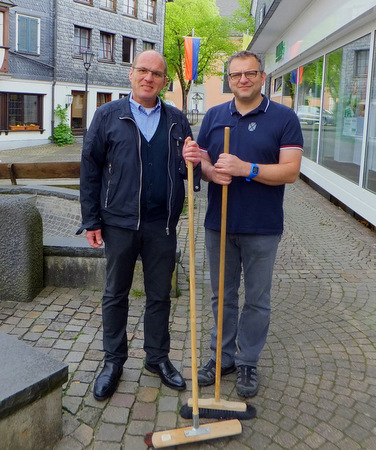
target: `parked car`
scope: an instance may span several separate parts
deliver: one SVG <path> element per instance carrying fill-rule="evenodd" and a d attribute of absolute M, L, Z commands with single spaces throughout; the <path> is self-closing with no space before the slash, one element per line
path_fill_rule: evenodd
<path fill-rule="evenodd" d="M 300 121 L 311 125 L 320 121 L 320 107 L 314 106 L 308 106 L 304 105 L 298 107 L 297 115 Z M 335 121 L 334 120 L 334 114 L 329 111 L 324 109 L 322 117 L 323 125 L 333 125 Z"/>

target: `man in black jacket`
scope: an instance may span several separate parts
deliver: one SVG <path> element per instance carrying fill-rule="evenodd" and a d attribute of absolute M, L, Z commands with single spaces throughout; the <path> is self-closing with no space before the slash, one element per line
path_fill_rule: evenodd
<path fill-rule="evenodd" d="M 195 168 L 195 189 L 199 190 L 200 168 L 200 151 L 195 142 L 191 141 L 192 133 L 186 117 L 177 109 L 161 102 L 158 95 L 167 83 L 165 58 L 156 51 L 148 50 L 137 55 L 129 76 L 133 90 L 128 97 L 105 104 L 97 110 L 84 140 L 81 167 L 80 194 L 83 223 L 79 233 L 86 228 L 86 237 L 93 248 L 100 247 L 105 242 L 106 260 L 106 283 L 102 304 L 104 367 L 95 381 L 94 396 L 97 400 L 105 400 L 114 393 L 128 355 L 127 331 L 128 301 L 137 256 L 141 256 L 143 266 L 146 301 L 144 324 L 144 349 L 146 353 L 145 369 L 159 375 L 163 383 L 173 389 L 182 390 L 186 388 L 185 380 L 168 358 L 170 347 L 169 322 L 171 281 L 175 263 L 176 245 L 176 227 L 183 205 L 185 194 L 183 181 L 186 176 L 186 161 L 191 161 Z"/>

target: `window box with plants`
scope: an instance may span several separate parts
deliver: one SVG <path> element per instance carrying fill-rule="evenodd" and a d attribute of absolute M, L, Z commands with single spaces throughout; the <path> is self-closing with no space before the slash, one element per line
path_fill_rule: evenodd
<path fill-rule="evenodd" d="M 13 131 L 18 131 L 25 130 L 25 126 L 23 125 L 9 125 L 9 129 Z"/>
<path fill-rule="evenodd" d="M 39 130 L 40 126 L 39 128 L 39 125 L 33 124 L 26 124 L 25 127 L 26 130 Z"/>

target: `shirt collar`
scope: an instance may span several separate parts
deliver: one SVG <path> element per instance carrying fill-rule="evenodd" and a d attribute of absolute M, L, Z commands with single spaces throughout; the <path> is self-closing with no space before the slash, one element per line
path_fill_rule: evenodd
<path fill-rule="evenodd" d="M 134 100 L 133 98 L 132 91 L 129 95 L 129 102 L 139 111 L 146 113 L 146 109 L 139 103 Z M 157 97 L 157 102 L 156 106 L 152 109 L 150 113 L 153 112 L 154 112 L 161 108 L 161 101 L 159 97 Z"/>
<path fill-rule="evenodd" d="M 268 108 L 270 102 L 268 98 L 263 94 L 261 94 L 263 98 L 262 101 L 258 107 L 252 111 L 249 112 L 245 115 L 250 114 L 256 114 L 259 112 L 266 112 Z M 233 98 L 230 102 L 229 107 L 231 115 L 238 114 L 239 114 L 236 108 L 235 103 L 235 98 Z"/>

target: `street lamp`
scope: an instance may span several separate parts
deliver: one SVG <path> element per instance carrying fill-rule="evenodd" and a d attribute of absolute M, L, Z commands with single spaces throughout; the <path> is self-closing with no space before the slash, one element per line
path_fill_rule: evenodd
<path fill-rule="evenodd" d="M 87 104 L 88 82 L 88 72 L 91 66 L 94 57 L 94 53 L 92 51 L 86 50 L 81 53 L 83 58 L 83 63 L 85 70 L 85 95 L 84 102 L 83 123 L 83 134 L 85 137 L 87 130 Z"/>
<path fill-rule="evenodd" d="M 72 105 L 73 101 L 73 95 L 71 94 L 67 94 L 66 97 L 66 108 L 68 108 L 68 106 Z"/>

